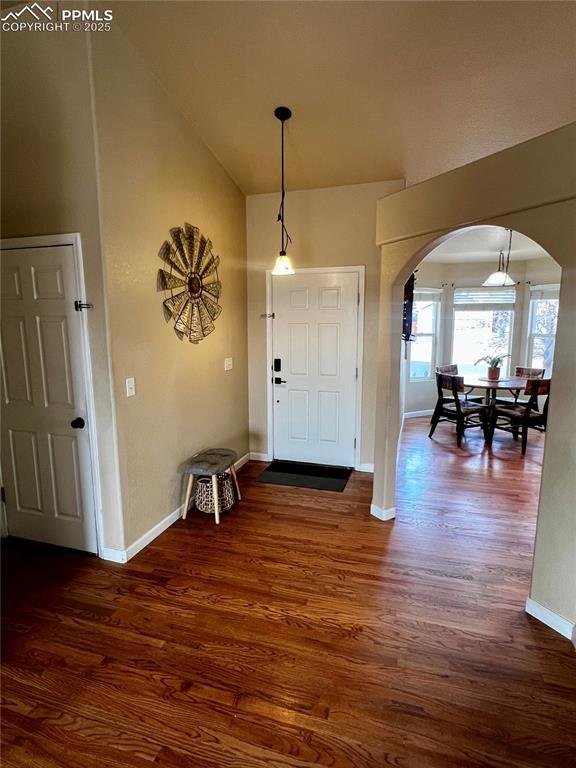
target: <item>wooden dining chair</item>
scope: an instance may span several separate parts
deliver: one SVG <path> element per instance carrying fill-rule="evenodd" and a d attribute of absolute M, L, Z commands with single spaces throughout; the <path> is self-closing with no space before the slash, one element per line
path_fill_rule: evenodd
<path fill-rule="evenodd" d="M 550 379 L 533 379 L 528 381 L 524 394 L 528 396 L 528 400 L 512 404 L 499 405 L 497 401 L 492 413 L 489 434 L 489 442 L 491 442 L 494 429 L 498 429 L 510 432 L 516 441 L 521 432 L 522 450 L 522 455 L 526 454 L 528 435 L 528 429 L 534 429 L 545 433 L 547 425 L 548 405 L 550 386 Z M 547 396 L 541 413 L 538 409 L 538 399 L 541 396 Z"/>
<path fill-rule="evenodd" d="M 440 373 L 452 376 L 458 376 L 458 364 L 449 364 L 451 365 L 435 366 L 435 372 L 436 374 Z M 475 396 L 471 397 L 469 396 L 473 389 L 474 388 L 470 388 L 464 392 L 464 400 L 470 402 L 479 403 L 483 403 L 483 396 Z M 446 401 L 453 401 L 453 397 L 446 397 Z"/>
<path fill-rule="evenodd" d="M 475 427 L 481 427 L 486 438 L 488 431 L 487 405 L 475 404 L 471 405 L 460 399 L 460 395 L 464 393 L 464 377 L 437 373 L 436 378 L 438 397 L 437 403 L 432 417 L 429 437 L 432 438 L 439 421 L 448 421 L 456 424 L 456 430 L 457 446 L 460 447 L 466 428 Z M 444 395 L 447 391 L 450 395 Z"/>
<path fill-rule="evenodd" d="M 514 374 L 515 377 L 530 379 L 543 379 L 545 374 L 545 369 L 516 366 Z M 528 404 L 526 400 L 519 400 L 521 393 L 521 389 L 510 389 L 509 391 L 513 397 L 496 397 L 496 403 L 503 404 L 520 404 L 524 405 Z M 538 403 L 536 403 L 536 410 L 538 410 Z"/>

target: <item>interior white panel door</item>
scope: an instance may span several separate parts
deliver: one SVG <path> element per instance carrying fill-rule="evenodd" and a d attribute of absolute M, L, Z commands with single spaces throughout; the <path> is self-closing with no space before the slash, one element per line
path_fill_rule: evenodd
<path fill-rule="evenodd" d="M 273 324 L 273 358 L 280 361 L 280 371 L 272 371 L 274 402 L 274 458 L 279 459 L 344 466 L 355 466 L 358 309 L 359 276 L 357 272 L 337 272 L 313 273 L 301 272 L 291 276 L 273 276 L 272 281 L 274 319 Z"/>
<path fill-rule="evenodd" d="M 74 308 L 74 301 L 79 298 L 74 251 L 72 245 L 1 250 L 2 282 L 1 336 L 2 348 L 2 475 L 6 490 L 6 508 L 9 535 L 94 552 L 98 551 L 96 533 L 81 320 Z M 71 422 L 81 418 L 86 426 L 73 428 Z"/>

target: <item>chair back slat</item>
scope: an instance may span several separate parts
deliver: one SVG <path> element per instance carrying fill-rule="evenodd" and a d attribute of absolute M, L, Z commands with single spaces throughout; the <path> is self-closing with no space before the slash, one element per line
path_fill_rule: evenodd
<path fill-rule="evenodd" d="M 448 391 L 452 393 L 464 391 L 464 378 L 460 376 L 449 375 L 440 373 L 436 373 L 439 389 Z"/>
<path fill-rule="evenodd" d="M 445 374 L 453 376 L 458 376 L 458 365 L 454 364 L 449 365 L 437 366 L 436 365 L 435 370 L 436 374 L 437 373 Z"/>
<path fill-rule="evenodd" d="M 534 378 L 527 381 L 525 392 L 525 394 L 535 399 L 539 396 L 544 396 L 549 395 L 551 379 Z"/>
<path fill-rule="evenodd" d="M 515 376 L 520 378 L 535 379 L 544 379 L 545 369 L 523 367 L 517 366 L 515 369 Z"/>

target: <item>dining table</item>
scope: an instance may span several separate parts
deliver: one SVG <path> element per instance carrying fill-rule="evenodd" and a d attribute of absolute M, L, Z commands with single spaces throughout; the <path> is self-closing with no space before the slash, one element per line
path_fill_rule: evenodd
<path fill-rule="evenodd" d="M 486 403 L 488 405 L 494 405 L 499 390 L 508 390 L 511 394 L 516 391 L 520 390 L 522 392 L 526 389 L 527 383 L 530 380 L 525 377 L 518 377 L 512 376 L 506 377 L 502 377 L 496 380 L 488 379 L 487 377 L 467 376 L 465 374 L 463 384 L 468 393 L 473 389 L 480 389 L 484 390 Z"/>

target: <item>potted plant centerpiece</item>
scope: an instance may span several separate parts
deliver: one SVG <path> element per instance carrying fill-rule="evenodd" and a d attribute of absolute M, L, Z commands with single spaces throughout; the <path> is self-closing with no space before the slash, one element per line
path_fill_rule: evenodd
<path fill-rule="evenodd" d="M 496 381 L 500 378 L 500 367 L 503 360 L 511 355 L 507 354 L 503 355 L 486 356 L 481 358 L 476 361 L 475 365 L 481 362 L 486 362 L 488 366 L 487 380 Z"/>

